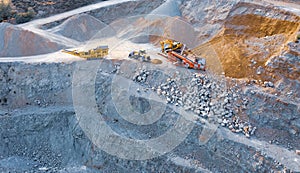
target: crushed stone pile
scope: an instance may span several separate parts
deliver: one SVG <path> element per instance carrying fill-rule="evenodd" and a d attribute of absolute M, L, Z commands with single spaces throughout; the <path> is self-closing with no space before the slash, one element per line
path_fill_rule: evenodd
<path fill-rule="evenodd" d="M 162 15 L 150 14 L 145 16 L 133 16 L 135 17 L 121 19 L 115 22 L 113 22 L 108 26 L 112 29 L 118 33 L 118 37 L 122 39 L 129 39 L 136 43 L 148 43 L 150 42 L 154 44 L 158 45 L 161 40 L 166 38 L 176 40 L 180 42 L 185 43 L 190 49 L 199 45 L 197 38 L 197 33 L 194 29 L 189 23 L 185 22 L 183 18 L 177 16 L 173 17 Z"/>
<path fill-rule="evenodd" d="M 106 24 L 91 16 L 86 14 L 80 14 L 72 17 L 63 22 L 62 24 L 50 30 L 51 31 L 57 34 L 82 42 L 87 41 L 97 34 L 100 30 L 107 26 Z"/>
<path fill-rule="evenodd" d="M 10 57 L 29 56 L 49 53 L 54 52 L 63 48 L 64 48 L 62 45 L 55 43 L 44 37 L 29 31 L 23 29 L 13 25 L 6 23 L 0 23 L 0 57 Z"/>
<path fill-rule="evenodd" d="M 250 123 L 243 120 L 238 116 L 238 111 L 241 109 L 247 109 L 248 99 L 239 97 L 241 91 L 236 88 L 232 89 L 227 89 L 222 82 L 215 81 L 208 75 L 195 73 L 191 75 L 187 86 L 180 86 L 180 77 L 170 77 L 166 79 L 166 81 L 156 86 L 152 86 L 151 82 L 147 82 L 148 77 L 152 75 L 152 71 L 142 69 L 133 77 L 133 81 L 145 87 L 148 87 L 145 92 L 150 89 L 165 100 L 166 104 L 175 105 L 181 107 L 186 111 L 196 115 L 199 117 L 199 122 L 201 118 L 207 119 L 211 122 L 217 123 L 235 133 L 241 133 L 248 137 L 254 134 L 256 127 L 252 126 Z M 141 93 L 141 90 L 137 91 Z"/>
<path fill-rule="evenodd" d="M 181 13 L 179 7 L 180 2 L 181 4 L 180 0 L 167 0 L 166 2 L 161 5 L 157 8 L 153 10 L 150 14 L 158 15 L 175 16 L 181 16 Z"/>

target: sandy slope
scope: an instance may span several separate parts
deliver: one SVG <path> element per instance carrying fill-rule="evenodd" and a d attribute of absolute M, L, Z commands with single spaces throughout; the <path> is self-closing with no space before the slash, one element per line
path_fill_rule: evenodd
<path fill-rule="evenodd" d="M 38 55 L 57 51 L 65 47 L 64 45 L 52 41 L 48 37 L 42 36 L 31 31 L 26 30 L 17 26 L 6 23 L 0 23 L 0 57 L 8 56 L 9 57 L 17 57 L 33 55 Z"/>

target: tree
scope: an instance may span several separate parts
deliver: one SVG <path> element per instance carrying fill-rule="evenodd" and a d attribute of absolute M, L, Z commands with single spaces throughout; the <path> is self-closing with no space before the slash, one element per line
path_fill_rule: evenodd
<path fill-rule="evenodd" d="M 5 4 L 2 2 L 0 2 L 0 22 L 2 22 L 11 18 L 12 16 L 12 10 L 9 4 Z"/>
<path fill-rule="evenodd" d="M 33 19 L 36 13 L 35 12 L 32 7 L 29 7 L 27 11 L 28 12 L 22 13 L 20 13 L 16 14 L 15 19 L 16 17 L 16 23 L 18 24 L 28 22 L 32 19 Z"/>

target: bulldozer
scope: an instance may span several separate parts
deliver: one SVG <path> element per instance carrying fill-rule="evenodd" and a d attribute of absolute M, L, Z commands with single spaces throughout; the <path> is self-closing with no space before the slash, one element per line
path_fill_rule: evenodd
<path fill-rule="evenodd" d="M 108 50 L 109 50 L 108 46 L 98 46 L 97 48 L 88 50 L 89 51 L 85 51 L 69 50 L 63 50 L 62 52 L 77 56 L 80 56 L 78 57 L 89 59 L 102 58 L 108 55 Z"/>
<path fill-rule="evenodd" d="M 146 53 L 146 50 L 141 50 L 137 51 L 134 51 L 130 52 L 130 55 L 129 53 L 128 58 L 130 58 L 142 61 L 143 62 L 150 62 L 151 60 L 150 56 Z"/>

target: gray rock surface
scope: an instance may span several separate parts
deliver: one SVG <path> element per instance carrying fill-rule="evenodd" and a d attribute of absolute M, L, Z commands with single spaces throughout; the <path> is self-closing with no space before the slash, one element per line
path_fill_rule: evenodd
<path fill-rule="evenodd" d="M 1 66 L 2 83 L 0 84 L 2 105 L 0 105 L 0 136 L 1 140 L 0 147 L 0 171 L 5 172 L 21 172 L 25 170 L 29 172 L 95 172 L 99 171 L 104 172 L 110 171 L 125 172 L 173 172 L 201 172 L 209 170 L 215 172 L 230 172 L 234 171 L 259 172 L 270 170 L 285 170 L 284 165 L 278 163 L 272 158 L 259 151 L 254 147 L 225 138 L 217 132 L 204 145 L 200 144 L 198 138 L 204 126 L 198 123 L 188 137 L 174 150 L 170 153 L 153 159 L 142 161 L 126 160 L 107 154 L 95 145 L 86 135 L 78 124 L 72 104 L 72 94 L 70 86 L 74 64 L 38 64 L 4 63 Z M 138 126 L 124 120 L 117 112 L 111 98 L 111 84 L 112 78 L 116 73 L 117 66 L 108 61 L 104 61 L 96 80 L 95 91 L 99 111 L 109 126 L 117 133 L 128 138 L 146 140 L 162 135 L 175 123 L 179 115 L 173 112 L 170 104 L 161 119 L 153 124 L 144 126 Z M 285 111 L 286 118 L 277 119 L 269 109 L 258 113 L 252 111 L 272 108 L 270 103 L 263 104 L 265 96 L 249 93 L 252 98 L 246 109 L 249 113 L 251 123 L 258 128 L 251 138 L 258 138 L 266 141 L 270 140 L 283 146 L 287 145 L 299 149 L 299 138 L 289 135 L 298 135 L 299 119 L 297 109 L 294 105 L 279 104 L 277 108 Z M 145 82 L 140 86 L 141 92 L 151 92 L 143 90 L 150 81 L 162 77 L 161 82 L 167 81 L 167 76 L 164 77 L 158 74 L 153 79 L 151 72 Z M 235 92 L 231 95 L 221 97 L 226 104 L 230 102 L 235 103 L 235 98 L 240 98 L 241 92 Z M 269 136 L 265 133 L 266 128 L 270 130 L 280 132 L 281 137 Z M 135 100 L 131 104 L 147 105 L 146 100 Z M 294 125 L 289 127 L 285 121 L 290 121 Z M 130 81 L 136 73 L 131 73 Z M 232 101 L 224 101 L 232 97 Z M 217 129 L 223 131 L 223 126 Z M 272 98 L 270 102 L 277 102 Z M 294 131 L 288 130 L 293 127 Z M 7 102 L 3 103 L 5 97 Z M 135 109 L 139 109 L 138 105 Z"/>

